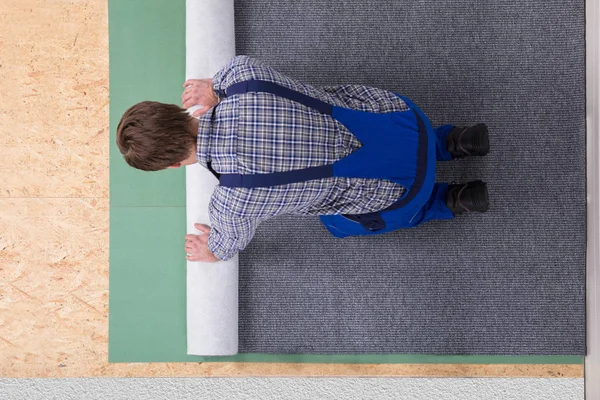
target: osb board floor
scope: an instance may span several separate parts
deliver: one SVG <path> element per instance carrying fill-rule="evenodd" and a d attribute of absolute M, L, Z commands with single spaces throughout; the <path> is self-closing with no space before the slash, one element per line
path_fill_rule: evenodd
<path fill-rule="evenodd" d="M 0 100 L 0 286 L 0 375 L 7 377 L 148 376 L 506 376 L 583 377 L 583 365 L 386 364 L 382 365 L 219 363 L 154 364 L 107 364 L 108 266 L 108 41 L 107 6 L 106 0 L 0 0 Z"/>

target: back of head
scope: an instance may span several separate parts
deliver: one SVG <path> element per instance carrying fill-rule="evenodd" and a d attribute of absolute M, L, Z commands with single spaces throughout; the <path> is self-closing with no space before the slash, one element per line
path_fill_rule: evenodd
<path fill-rule="evenodd" d="M 120 151 L 129 165 L 135 168 L 146 171 L 155 171 L 165 169 L 184 160 L 189 157 L 196 141 L 196 137 L 191 127 L 192 118 L 181 108 L 175 105 L 148 101 L 144 101 L 133 106 L 124 113 L 117 127 L 117 144 Z"/>

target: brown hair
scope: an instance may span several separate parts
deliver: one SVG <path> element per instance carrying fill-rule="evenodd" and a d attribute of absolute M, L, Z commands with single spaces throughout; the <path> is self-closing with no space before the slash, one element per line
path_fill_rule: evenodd
<path fill-rule="evenodd" d="M 143 101 L 129 108 L 123 115 L 117 127 L 117 144 L 127 163 L 134 168 L 146 171 L 155 171 L 165 169 L 172 165 L 183 161 L 190 156 L 190 151 L 194 146 L 196 138 L 191 129 L 192 118 L 181 108 L 175 105 L 148 101 Z"/>

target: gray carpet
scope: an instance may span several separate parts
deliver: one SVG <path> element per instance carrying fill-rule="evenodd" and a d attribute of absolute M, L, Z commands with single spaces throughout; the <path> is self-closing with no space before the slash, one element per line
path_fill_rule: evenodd
<path fill-rule="evenodd" d="M 481 178 L 489 183 L 492 206 L 490 212 L 371 238 L 333 239 L 315 218 L 282 217 L 264 224 L 240 260 L 240 348 L 242 352 L 283 353 L 389 353 L 532 355 L 579 355 L 585 353 L 585 172 L 584 1 L 532 0 L 526 2 L 489 0 L 396 1 L 242 0 L 236 2 L 237 52 L 258 57 L 291 76 L 319 85 L 359 83 L 393 90 L 411 97 L 430 117 L 433 123 L 472 124 L 485 121 L 490 126 L 492 151 L 488 158 L 440 164 L 438 181 L 465 181 Z"/>

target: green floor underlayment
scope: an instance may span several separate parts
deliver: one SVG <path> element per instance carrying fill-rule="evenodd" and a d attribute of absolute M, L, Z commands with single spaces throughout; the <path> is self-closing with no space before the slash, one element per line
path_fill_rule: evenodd
<path fill-rule="evenodd" d="M 110 281 L 109 360 L 113 362 L 169 362 L 202 361 L 341 363 L 517 363 L 582 364 L 584 358 L 579 356 L 523 356 L 519 357 L 485 356 L 375 355 L 286 355 L 242 354 L 232 357 L 196 357 L 186 355 L 185 271 L 186 265 L 182 248 L 185 231 L 185 176 L 183 170 L 147 173 L 134 170 L 125 164 L 116 147 L 114 137 L 119 118 L 128 107 L 141 100 L 153 100 L 179 104 L 185 72 L 185 0 L 109 0 L 110 80 L 110 127 L 111 131 L 110 166 Z"/>

